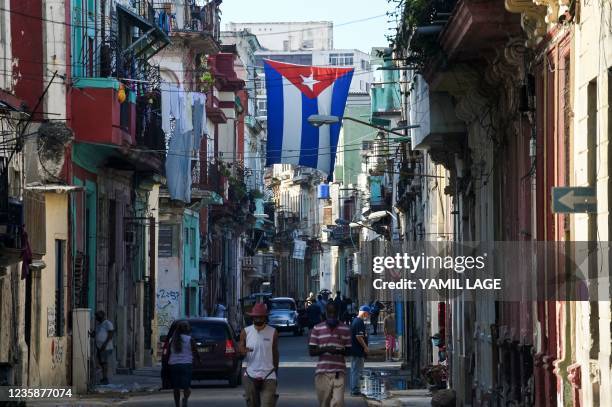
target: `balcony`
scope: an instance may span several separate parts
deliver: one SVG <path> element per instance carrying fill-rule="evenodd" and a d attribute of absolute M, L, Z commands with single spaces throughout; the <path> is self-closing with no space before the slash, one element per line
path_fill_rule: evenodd
<path fill-rule="evenodd" d="M 154 155 L 163 160 L 166 148 L 166 137 L 161 126 L 161 115 L 157 113 L 161 111 L 161 93 L 159 91 L 138 97 L 137 103 L 136 114 L 139 119 L 136 124 L 136 129 L 135 138 L 137 146 L 140 146 L 150 150 L 155 150 Z"/>
<path fill-rule="evenodd" d="M 313 173 L 313 169 L 306 167 L 298 167 L 294 169 L 294 171 L 292 181 L 293 183 L 300 184 L 308 184 L 312 179 Z"/>
<path fill-rule="evenodd" d="M 241 269 L 244 277 L 251 279 L 264 279 L 264 274 L 262 273 L 262 269 L 261 265 L 257 264 L 256 257 L 252 256 L 244 257 L 242 259 Z"/>
<path fill-rule="evenodd" d="M 229 92 L 234 92 L 243 89 L 245 86 L 245 82 L 237 76 L 234 66 L 236 56 L 234 53 L 224 52 L 217 53 L 219 54 L 209 56 L 208 60 L 208 64 L 215 80 L 215 85 L 220 91 Z"/>
<path fill-rule="evenodd" d="M 171 10 L 175 8 L 175 14 L 181 14 L 184 22 L 182 27 L 178 26 L 175 19 L 170 31 L 171 37 L 182 39 L 189 42 L 190 48 L 195 49 L 198 53 L 215 54 L 220 51 L 220 46 L 219 42 L 221 25 L 221 14 L 219 8 L 222 0 L 213 0 L 204 6 L 200 6 L 186 2 L 167 2 Z"/>
<path fill-rule="evenodd" d="M 79 78 L 75 80 L 74 88 L 71 93 L 71 99 L 73 115 L 72 120 L 72 127 L 75 133 L 75 142 L 107 144 L 120 146 L 136 144 L 136 100 L 135 93 L 129 91 L 125 101 L 121 104 L 118 99 L 119 90 L 121 85 L 119 81 L 113 78 Z M 93 118 L 95 118 L 95 126 L 91 126 Z"/>
<path fill-rule="evenodd" d="M 359 234 L 357 228 L 352 228 L 348 225 L 335 225 L 329 227 L 327 242 L 328 243 L 333 246 L 350 246 L 354 247 L 358 246 L 359 242 Z"/>
<path fill-rule="evenodd" d="M 445 92 L 433 92 L 423 77 L 418 76 L 415 80 L 415 88 L 411 95 L 411 104 L 413 108 L 411 112 L 411 122 L 420 124 L 419 128 L 411 129 L 411 140 L 413 149 L 430 151 L 435 150 L 455 151 L 460 148 L 463 138 L 467 131 L 464 122 L 457 117 L 453 100 L 451 95 Z"/>
<path fill-rule="evenodd" d="M 520 35 L 521 27 L 520 15 L 508 13 L 504 8 L 504 3 L 496 1 L 459 1 L 453 11 L 451 16 L 443 30 L 440 36 L 440 43 L 448 59 L 453 60 L 479 59 L 486 55 L 493 55 L 494 49 L 506 42 L 509 37 Z M 505 3 L 517 3 L 511 0 Z"/>
<path fill-rule="evenodd" d="M 21 260 L 22 252 L 22 247 L 21 240 L 23 220 L 23 205 L 21 201 L 5 196 L 3 201 L 2 209 L 0 209 L 0 266 L 4 267 L 16 263 Z"/>
<path fill-rule="evenodd" d="M 213 123 L 218 124 L 227 123 L 227 118 L 220 106 L 219 100 L 217 96 L 215 96 L 213 91 L 207 92 L 206 105 L 206 112 L 207 118 L 209 118 Z"/>

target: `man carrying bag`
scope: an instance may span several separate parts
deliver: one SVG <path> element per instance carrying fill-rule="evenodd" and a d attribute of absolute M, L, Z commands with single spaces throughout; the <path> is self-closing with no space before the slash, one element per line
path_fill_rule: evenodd
<path fill-rule="evenodd" d="M 246 368 L 243 381 L 245 392 L 245 397 L 248 407 L 275 407 L 278 396 L 276 392 L 277 386 L 277 373 L 279 364 L 278 335 L 277 331 L 266 323 L 268 313 L 266 305 L 262 303 L 257 303 L 248 314 L 254 323 L 241 331 L 239 349 L 241 354 L 245 356 Z"/>

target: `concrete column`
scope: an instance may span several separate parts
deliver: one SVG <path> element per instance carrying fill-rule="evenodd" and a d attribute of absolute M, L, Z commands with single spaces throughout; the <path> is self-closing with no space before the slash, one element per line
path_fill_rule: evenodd
<path fill-rule="evenodd" d="M 90 325 L 90 318 L 91 310 L 87 308 L 78 308 L 73 310 L 72 315 L 73 320 L 72 357 L 72 385 L 77 394 L 87 394 L 90 375 L 90 356 L 91 352 L 89 335 Z"/>

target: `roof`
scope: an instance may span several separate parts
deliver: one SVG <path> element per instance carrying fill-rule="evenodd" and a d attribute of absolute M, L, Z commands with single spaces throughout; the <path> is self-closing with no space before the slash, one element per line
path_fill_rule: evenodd
<path fill-rule="evenodd" d="M 184 318 L 180 318 L 175 320 L 175 322 L 181 321 L 194 322 L 192 321 L 213 322 L 217 322 L 228 323 L 228 322 L 225 318 L 211 317 L 186 317 Z"/>
<path fill-rule="evenodd" d="M 269 300 L 271 301 L 285 301 L 289 300 L 292 301 L 296 301 L 293 298 L 289 297 L 274 297 Z"/>

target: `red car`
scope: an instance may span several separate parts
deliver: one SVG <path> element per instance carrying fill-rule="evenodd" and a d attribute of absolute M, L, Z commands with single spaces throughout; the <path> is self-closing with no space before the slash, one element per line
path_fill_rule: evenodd
<path fill-rule="evenodd" d="M 178 323 L 185 320 L 191 325 L 191 336 L 195 340 L 197 349 L 200 356 L 201 364 L 194 360 L 192 380 L 228 380 L 230 387 L 237 387 L 241 382 L 241 369 L 242 361 L 238 353 L 238 341 L 232 328 L 224 318 L 186 318 L 173 322 L 163 343 L 162 354 L 162 369 L 161 373 L 162 383 L 162 389 L 171 388 L 169 377 L 168 361 L 169 355 L 168 349 L 170 340 Z"/>

